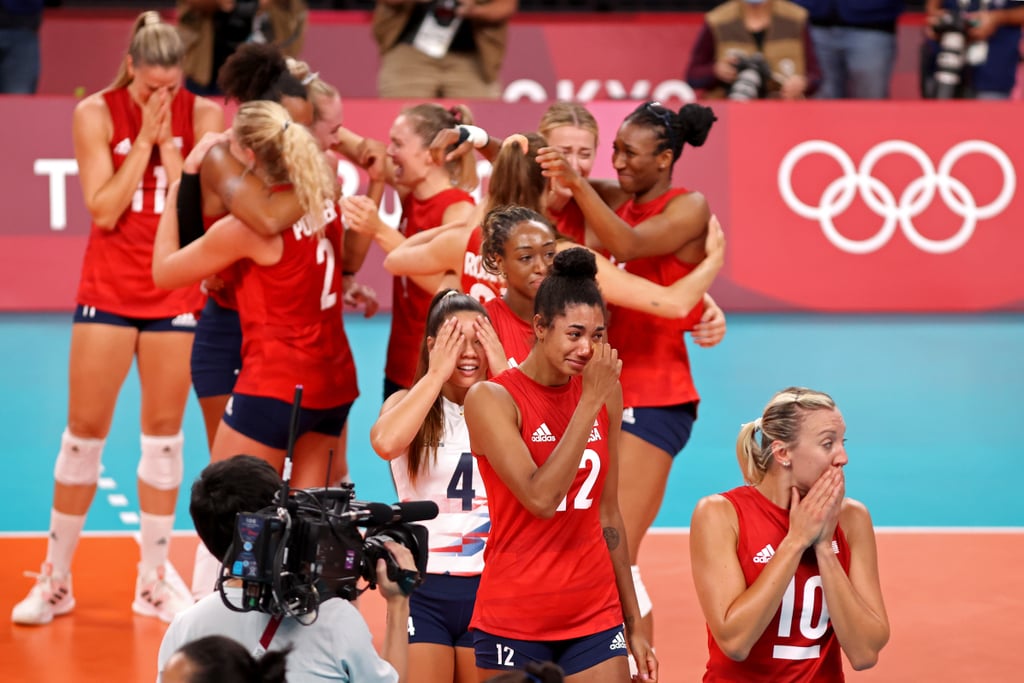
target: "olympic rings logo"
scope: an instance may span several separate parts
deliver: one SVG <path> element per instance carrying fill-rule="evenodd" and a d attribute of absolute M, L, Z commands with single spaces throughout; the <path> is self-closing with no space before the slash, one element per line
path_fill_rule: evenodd
<path fill-rule="evenodd" d="M 799 144 L 787 153 L 778 169 L 778 186 L 784 201 L 799 216 L 818 221 L 827 239 L 840 250 L 853 254 L 866 254 L 876 251 L 887 243 L 899 226 L 909 241 L 922 251 L 933 254 L 946 254 L 961 248 L 972 236 L 978 221 L 995 217 L 1007 207 L 1015 192 L 1016 178 L 1012 163 L 1004 151 L 988 141 L 969 140 L 958 143 L 946 152 L 936 168 L 927 154 L 915 144 L 902 140 L 890 140 L 877 144 L 868 151 L 857 169 L 844 149 L 833 143 L 822 140 L 810 140 Z M 960 159 L 969 154 L 983 154 L 994 160 L 1001 170 L 1003 183 L 1000 193 L 992 202 L 980 207 L 966 184 L 950 173 Z M 803 158 L 813 154 L 822 154 L 832 157 L 844 173 L 825 188 L 816 206 L 809 205 L 797 197 L 792 186 L 793 169 Z M 936 240 L 926 237 L 919 232 L 913 222 L 933 201 L 936 191 L 948 208 L 964 220 L 955 234 L 946 239 Z M 878 232 L 870 237 L 858 240 L 841 235 L 833 220 L 848 208 L 858 194 L 869 208 L 884 220 Z M 919 165 L 922 175 L 908 184 L 898 200 L 888 186 L 871 174 L 880 159 L 893 154 L 905 154 Z"/>

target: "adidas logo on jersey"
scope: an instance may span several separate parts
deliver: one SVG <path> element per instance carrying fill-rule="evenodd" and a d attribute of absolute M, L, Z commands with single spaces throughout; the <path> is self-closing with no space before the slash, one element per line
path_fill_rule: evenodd
<path fill-rule="evenodd" d="M 121 156 L 126 156 L 130 151 L 132 146 L 132 142 L 129 138 L 125 138 L 120 141 L 117 144 L 114 148 L 114 154 Z"/>
<path fill-rule="evenodd" d="M 610 650 L 627 649 L 627 647 L 624 636 L 622 631 L 616 633 L 609 647 Z"/>
<path fill-rule="evenodd" d="M 598 426 L 598 422 L 599 421 L 595 420 L 592 430 L 588 439 L 588 443 L 601 440 L 601 435 Z"/>
<path fill-rule="evenodd" d="M 197 325 L 197 321 L 193 313 L 184 313 L 178 315 L 172 319 L 171 324 L 172 327 L 180 327 L 195 328 Z"/>
<path fill-rule="evenodd" d="M 766 546 L 759 551 L 752 559 L 753 563 L 766 564 L 771 560 L 775 553 L 775 551 L 771 544 L 766 544 Z"/>
<path fill-rule="evenodd" d="M 557 440 L 555 436 L 551 432 L 546 423 L 542 423 L 533 433 L 532 438 L 532 442 L 553 442 Z"/>

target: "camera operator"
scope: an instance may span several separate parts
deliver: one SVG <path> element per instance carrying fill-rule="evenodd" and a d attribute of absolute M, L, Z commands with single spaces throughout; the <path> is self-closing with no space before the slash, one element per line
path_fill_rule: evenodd
<path fill-rule="evenodd" d="M 1015 85 L 1020 56 L 1021 26 L 1024 22 L 1024 0 L 927 0 L 925 8 L 928 18 L 926 33 L 928 40 L 922 48 L 922 94 L 926 97 L 1008 100 Z"/>
<path fill-rule="evenodd" d="M 309 625 L 287 616 L 278 621 L 262 611 L 236 612 L 227 607 L 218 593 L 207 596 L 177 616 L 165 633 L 158 656 L 158 673 L 162 674 L 172 654 L 185 643 L 209 635 L 227 635 L 241 642 L 253 653 L 293 648 L 288 660 L 288 682 L 293 683 L 333 680 L 357 683 L 393 683 L 407 679 L 408 639 L 406 628 L 409 612 L 409 599 L 387 575 L 385 562 L 382 558 L 377 565 L 377 582 L 387 605 L 387 627 L 380 656 L 374 649 L 370 630 L 356 607 L 347 600 L 335 596 L 320 604 L 317 618 Z M 192 487 L 190 511 L 199 537 L 215 557 L 224 558 L 234 539 L 237 512 L 257 512 L 274 503 L 275 494 L 282 489 L 282 480 L 274 468 L 263 460 L 252 456 L 238 455 L 228 460 L 212 463 L 201 472 Z M 412 554 L 406 547 L 389 541 L 385 546 L 403 569 L 416 570 Z M 223 589 L 234 605 L 240 603 L 241 587 L 228 581 Z"/>
<path fill-rule="evenodd" d="M 686 74 L 686 81 L 695 89 L 703 91 L 703 97 L 741 99 L 775 98 L 789 100 L 803 99 L 816 91 L 821 81 L 821 70 L 811 42 L 806 10 L 787 0 L 728 0 L 705 15 L 705 22 L 697 39 Z"/>

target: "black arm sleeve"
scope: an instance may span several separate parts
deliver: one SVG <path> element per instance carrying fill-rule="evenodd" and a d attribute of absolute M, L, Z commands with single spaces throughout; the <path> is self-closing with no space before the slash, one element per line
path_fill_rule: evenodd
<path fill-rule="evenodd" d="M 179 192 L 177 198 L 177 207 L 179 227 L 179 236 L 180 246 L 184 247 L 202 236 L 205 232 L 202 211 L 201 192 L 199 174 L 181 173 Z"/>

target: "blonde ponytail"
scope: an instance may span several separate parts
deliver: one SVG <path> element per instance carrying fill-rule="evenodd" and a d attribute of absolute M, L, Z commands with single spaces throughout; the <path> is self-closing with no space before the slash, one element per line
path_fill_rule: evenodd
<path fill-rule="evenodd" d="M 252 150 L 262 171 L 271 183 L 290 183 L 301 206 L 315 228 L 322 231 L 326 206 L 335 201 L 338 194 L 337 179 L 315 139 L 308 129 L 292 121 L 287 112 L 280 104 L 265 100 L 257 100 L 242 104 L 232 124 L 235 136 L 241 146 Z"/>
<path fill-rule="evenodd" d="M 798 442 L 799 432 L 803 417 L 809 411 L 835 408 L 835 402 L 828 394 L 801 387 L 790 387 L 775 394 L 765 408 L 762 417 L 742 425 L 736 441 L 737 461 L 747 484 L 756 485 L 762 481 L 770 466 L 773 452 L 772 443 L 777 441 L 792 447 Z M 762 435 L 758 440 L 757 431 Z"/>

